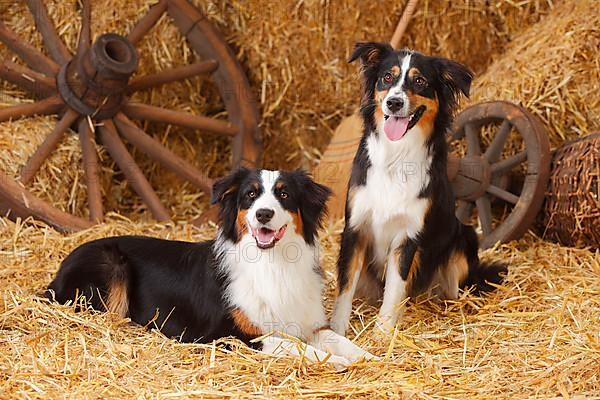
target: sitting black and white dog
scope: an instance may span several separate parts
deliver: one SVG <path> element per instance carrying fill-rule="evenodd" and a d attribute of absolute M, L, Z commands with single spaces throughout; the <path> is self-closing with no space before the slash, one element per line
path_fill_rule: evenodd
<path fill-rule="evenodd" d="M 445 136 L 461 93 L 468 96 L 473 75 L 465 66 L 447 59 L 428 56 L 409 50 L 396 51 L 387 43 L 357 43 L 350 61 L 361 59 L 363 72 L 363 95 L 361 109 L 364 126 L 363 136 L 355 156 L 347 196 L 345 222 L 338 262 L 338 296 L 332 319 L 332 328 L 343 335 L 348 327 L 354 294 L 358 288 L 364 295 L 376 299 L 383 295 L 377 325 L 381 332 L 388 332 L 395 326 L 406 298 L 434 288 L 443 299 L 456 299 L 461 287 L 474 285 L 479 290 L 494 289 L 488 282 L 499 284 L 506 266 L 480 263 L 478 256 L 478 240 L 473 228 L 462 224 L 455 216 L 454 196 L 447 175 L 447 145 Z"/>
<path fill-rule="evenodd" d="M 165 335 L 185 341 L 208 342 L 223 337 L 234 336 L 253 346 L 252 340 L 273 332 L 275 333 L 257 342 L 257 346 L 267 353 L 303 355 L 314 362 L 326 360 L 336 366 L 345 366 L 361 358 L 373 358 L 370 354 L 328 328 L 322 300 L 323 283 L 318 255 L 317 233 L 330 192 L 327 188 L 316 183 L 303 172 L 255 171 L 242 168 L 214 184 L 212 202 L 220 204 L 220 225 L 216 239 L 200 243 L 192 243 L 135 236 L 112 237 L 89 242 L 74 250 L 63 262 L 53 282 L 49 285 L 48 296 L 63 304 L 83 296 L 94 309 L 113 312 L 146 326 L 159 328 Z M 285 335 L 300 339 L 308 344 L 304 349 Z"/>

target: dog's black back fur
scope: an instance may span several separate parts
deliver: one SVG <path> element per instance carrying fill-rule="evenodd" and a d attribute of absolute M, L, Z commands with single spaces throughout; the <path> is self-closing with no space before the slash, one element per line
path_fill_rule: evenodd
<path fill-rule="evenodd" d="M 61 303 L 74 300 L 77 295 L 84 296 L 93 308 L 100 311 L 106 311 L 106 301 L 112 280 L 116 278 L 126 281 L 129 304 L 128 315 L 132 320 L 150 328 L 159 328 L 166 336 L 174 337 L 187 342 L 194 341 L 207 342 L 229 335 L 237 336 L 247 342 L 251 339 L 236 327 L 222 297 L 224 278 L 216 268 L 217 264 L 212 249 L 213 241 L 194 243 L 171 241 L 139 236 L 123 236 L 96 240 L 79 247 L 64 260 L 56 277 L 50 285 L 48 295 Z M 80 270 L 85 266 L 85 272 Z"/>

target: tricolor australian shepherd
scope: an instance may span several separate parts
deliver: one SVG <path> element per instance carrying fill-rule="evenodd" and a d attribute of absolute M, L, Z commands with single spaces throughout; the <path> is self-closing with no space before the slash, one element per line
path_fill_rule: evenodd
<path fill-rule="evenodd" d="M 185 341 L 206 342 L 233 335 L 249 344 L 253 340 L 271 332 L 276 333 L 253 344 L 268 353 L 301 354 L 312 360 L 325 360 L 338 366 L 344 366 L 363 357 L 373 357 L 346 339 L 328 328 L 322 300 L 322 278 L 318 255 L 317 231 L 330 193 L 327 188 L 316 183 L 303 172 L 285 172 L 241 169 L 214 184 L 212 202 L 220 204 L 220 225 L 216 239 L 200 243 L 191 243 L 136 236 L 113 237 L 89 242 L 74 250 L 63 262 L 48 291 L 48 296 L 64 304 L 82 295 L 94 309 L 111 311 L 145 326 L 159 328 L 165 335 Z M 286 335 L 296 337 L 309 344 L 302 351 L 295 341 L 286 339 Z"/>
<path fill-rule="evenodd" d="M 364 123 L 364 133 L 355 157 L 347 194 L 345 222 L 338 264 L 338 296 L 332 319 L 332 328 L 343 335 L 348 326 L 354 294 L 357 289 L 370 298 L 384 296 L 376 326 L 386 333 L 395 326 L 405 299 L 432 288 L 443 298 L 456 299 L 460 287 L 475 285 L 478 290 L 488 290 L 501 281 L 501 273 L 506 271 L 505 266 L 481 264 L 478 257 L 478 240 L 473 228 L 462 224 L 456 219 L 453 192 L 447 177 L 447 147 L 445 133 L 449 127 L 460 94 L 468 95 L 473 74 L 459 63 L 406 50 L 395 51 L 387 43 L 358 43 L 349 61 L 361 59 L 364 82 L 361 112 Z"/>

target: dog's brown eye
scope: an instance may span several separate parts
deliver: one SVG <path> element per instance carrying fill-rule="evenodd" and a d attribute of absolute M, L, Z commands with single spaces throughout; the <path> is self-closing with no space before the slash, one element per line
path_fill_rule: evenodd
<path fill-rule="evenodd" d="M 385 74 L 383 78 L 384 82 L 389 83 L 391 83 L 393 81 L 393 77 L 391 73 L 390 74 L 389 72 Z"/>
<path fill-rule="evenodd" d="M 256 192 L 254 191 L 249 191 L 247 194 L 248 197 L 251 198 L 255 198 L 256 196 Z"/>
<path fill-rule="evenodd" d="M 289 196 L 287 192 L 283 191 L 281 191 L 280 194 L 280 198 L 283 199 L 287 199 Z"/>
<path fill-rule="evenodd" d="M 424 78 L 420 77 L 416 77 L 415 79 L 415 83 L 419 86 L 424 86 L 426 84 L 426 80 Z"/>

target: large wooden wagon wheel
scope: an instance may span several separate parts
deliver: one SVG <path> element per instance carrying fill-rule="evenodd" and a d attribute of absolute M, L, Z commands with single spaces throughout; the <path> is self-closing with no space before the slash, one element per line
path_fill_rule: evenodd
<path fill-rule="evenodd" d="M 551 157 L 548 138 L 542 126 L 537 119 L 523 108 L 508 102 L 496 101 L 477 104 L 466 109 L 458 115 L 450 140 L 464 140 L 462 148 L 466 148 L 466 154 L 460 157 L 452 153 L 449 158 L 449 175 L 457 200 L 456 217 L 464 223 L 469 222 L 475 211 L 479 220 L 482 237 L 480 242 L 482 248 L 490 247 L 499 242 L 505 242 L 519 238 L 524 234 L 541 208 L 549 177 Z M 495 132 L 492 136 L 489 146 L 484 150 L 480 139 L 481 133 L 485 129 Z M 518 136 L 518 142 L 522 142 L 519 149 L 509 151 L 515 144 L 509 145 L 511 134 L 514 130 Z"/>
<path fill-rule="evenodd" d="M 95 141 L 99 141 L 107 150 L 133 188 L 157 220 L 169 220 L 170 215 L 126 148 L 125 141 L 200 189 L 210 194 L 213 181 L 189 163 L 161 145 L 158 141 L 144 132 L 133 120 L 160 122 L 230 136 L 232 140 L 232 161 L 234 166 L 258 164 L 261 153 L 257 110 L 242 69 L 220 34 L 195 7 L 185 0 L 159 0 L 133 27 L 127 37 L 111 33 L 102 34 L 91 44 L 91 0 L 82 0 L 82 26 L 76 54 L 72 55 L 60 39 L 41 0 L 26 0 L 50 58 L 20 38 L 0 21 L 0 40 L 26 63 L 27 67 L 5 60 L 0 61 L 0 77 L 32 93 L 37 102 L 17 105 L 0 109 L 0 122 L 37 115 L 58 115 L 58 123 L 21 170 L 20 182 L 16 182 L 0 171 L 0 208 L 14 216 L 32 216 L 45 221 L 60 230 L 77 230 L 103 220 L 103 205 L 98 176 L 99 172 Z M 90 221 L 61 211 L 31 194 L 25 187 L 58 145 L 69 127 L 76 129 L 80 138 L 90 217 Z M 134 92 L 189 78 L 208 73 L 219 91 L 228 115 L 228 120 L 216 119 L 129 101 L 128 96 Z M 129 80 L 139 64 L 136 46 L 166 12 L 202 61 Z"/>

